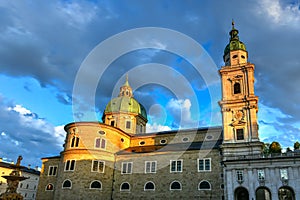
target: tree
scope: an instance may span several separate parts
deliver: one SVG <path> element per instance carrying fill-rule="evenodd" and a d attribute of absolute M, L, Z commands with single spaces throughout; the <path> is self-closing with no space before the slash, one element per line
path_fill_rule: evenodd
<path fill-rule="evenodd" d="M 298 141 L 294 143 L 294 150 L 298 150 L 300 147 L 300 143 Z"/>
<path fill-rule="evenodd" d="M 289 146 L 286 150 L 286 152 L 292 152 L 292 151 Z"/>
<path fill-rule="evenodd" d="M 269 153 L 281 153 L 282 148 L 281 147 L 281 146 L 278 142 L 274 141 L 270 144 L 269 149 Z"/>

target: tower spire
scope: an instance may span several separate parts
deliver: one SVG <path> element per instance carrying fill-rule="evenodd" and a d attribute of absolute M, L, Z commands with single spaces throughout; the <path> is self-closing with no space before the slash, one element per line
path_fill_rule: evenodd
<path fill-rule="evenodd" d="M 129 86 L 128 78 L 128 74 L 126 74 L 126 78 L 125 83 L 124 85 Z"/>
<path fill-rule="evenodd" d="M 235 28 L 235 23 L 233 19 L 232 20 L 232 29 L 229 34 L 230 34 L 231 38 L 230 36 L 230 41 L 236 40 L 239 41 L 239 39 L 238 35 L 239 31 L 236 29 Z"/>
<path fill-rule="evenodd" d="M 229 43 L 226 47 L 224 51 L 223 59 L 225 63 L 226 66 L 233 65 L 235 65 L 247 63 L 248 53 L 247 55 L 246 47 L 243 42 L 242 43 L 239 39 L 238 33 L 240 32 L 235 28 L 235 23 L 233 19 L 232 20 L 232 28 L 229 33 L 230 36 Z"/>
<path fill-rule="evenodd" d="M 128 78 L 128 74 L 126 74 L 125 83 L 120 87 L 120 91 L 119 96 L 124 96 L 133 97 L 132 90 L 131 86 L 129 85 Z"/>

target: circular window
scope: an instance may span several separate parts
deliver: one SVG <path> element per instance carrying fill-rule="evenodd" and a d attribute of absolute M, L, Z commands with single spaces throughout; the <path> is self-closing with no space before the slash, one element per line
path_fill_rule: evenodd
<path fill-rule="evenodd" d="M 213 138 L 213 136 L 211 135 L 209 135 L 207 136 L 206 137 L 207 140 L 212 140 Z"/>
<path fill-rule="evenodd" d="M 167 140 L 163 139 L 161 141 L 160 139 L 160 144 L 166 144 L 167 142 Z"/>
<path fill-rule="evenodd" d="M 139 141 L 141 142 L 138 144 L 143 145 L 145 144 L 145 141 Z"/>
<path fill-rule="evenodd" d="M 190 141 L 189 140 L 189 138 L 186 137 L 181 140 L 184 142 Z"/>
<path fill-rule="evenodd" d="M 104 135 L 105 135 L 105 131 L 102 131 L 102 130 L 98 132 L 99 134 Z"/>

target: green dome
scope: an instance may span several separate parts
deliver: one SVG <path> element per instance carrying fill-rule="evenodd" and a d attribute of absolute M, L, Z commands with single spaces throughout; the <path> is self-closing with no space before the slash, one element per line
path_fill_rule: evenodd
<path fill-rule="evenodd" d="M 230 36 L 230 40 L 229 44 L 225 47 L 224 52 L 224 56 L 228 54 L 231 51 L 238 50 L 242 50 L 246 51 L 246 47 L 243 42 L 240 41 L 238 35 L 238 30 L 234 28 L 234 22 L 232 22 L 232 29 L 229 34 Z"/>
<path fill-rule="evenodd" d="M 119 96 L 119 97 L 112 99 L 107 105 L 105 109 L 104 114 L 114 112 L 119 112 L 132 113 L 140 115 L 147 120 L 147 114 L 145 109 L 143 105 L 142 105 L 136 100 L 132 97 L 124 96 Z"/>
<path fill-rule="evenodd" d="M 228 54 L 230 51 L 237 50 L 242 50 L 246 51 L 246 47 L 243 42 L 239 41 L 232 40 L 234 41 L 230 41 L 230 43 L 226 46 L 224 51 L 224 55 Z"/>

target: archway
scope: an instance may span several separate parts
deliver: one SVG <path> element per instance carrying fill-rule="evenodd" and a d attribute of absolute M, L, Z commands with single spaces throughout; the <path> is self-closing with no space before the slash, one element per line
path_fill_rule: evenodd
<path fill-rule="evenodd" d="M 256 191 L 256 200 L 271 200 L 271 194 L 269 189 L 265 187 L 258 187 Z"/>
<path fill-rule="evenodd" d="M 282 186 L 284 187 L 279 188 L 278 192 L 278 196 L 279 200 L 295 200 L 295 195 L 294 190 L 290 187 L 286 186 Z"/>
<path fill-rule="evenodd" d="M 243 187 L 239 187 L 237 188 L 236 189 L 234 195 L 235 196 L 235 200 L 249 200 L 249 194 L 247 189 Z"/>

